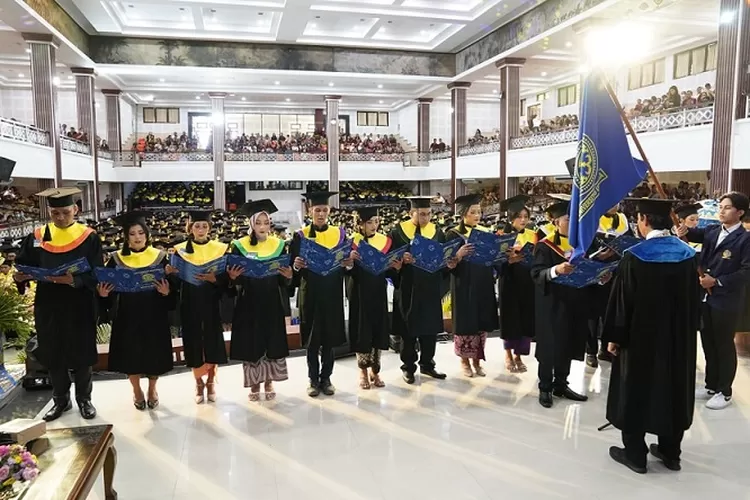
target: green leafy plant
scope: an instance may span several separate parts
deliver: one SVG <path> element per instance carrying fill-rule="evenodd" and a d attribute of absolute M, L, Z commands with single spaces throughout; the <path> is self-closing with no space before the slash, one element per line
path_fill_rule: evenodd
<path fill-rule="evenodd" d="M 97 331 L 96 344 L 108 344 L 110 341 L 112 329 L 112 325 L 109 323 L 104 323 L 97 325 Z"/>
<path fill-rule="evenodd" d="M 4 348 L 13 347 L 18 350 L 17 357 L 18 361 L 24 363 L 26 357 L 25 348 L 26 344 L 34 332 L 34 320 L 33 309 L 34 287 L 28 289 L 24 295 L 19 294 L 12 278 L 7 275 L 0 279 L 0 331 L 4 334 L 15 331 L 16 337 L 10 341 L 5 343 Z"/>

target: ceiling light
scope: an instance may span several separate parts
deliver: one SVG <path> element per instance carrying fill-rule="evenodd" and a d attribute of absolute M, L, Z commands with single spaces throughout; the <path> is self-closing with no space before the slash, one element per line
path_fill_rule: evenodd
<path fill-rule="evenodd" d="M 383 104 L 385 102 L 383 100 L 379 100 L 379 104 Z"/>
<path fill-rule="evenodd" d="M 256 22 L 257 25 L 261 25 L 263 24 L 263 20 L 259 19 Z"/>
<path fill-rule="evenodd" d="M 265 14 L 262 12 L 258 12 L 259 17 L 260 16 L 262 16 Z"/>
<path fill-rule="evenodd" d="M 378 84 L 377 87 L 378 89 L 382 89 L 383 87 L 383 85 L 382 84 Z"/>
<path fill-rule="evenodd" d="M 386 31 L 386 27 L 381 27 L 380 31 L 381 33 L 385 33 Z"/>
<path fill-rule="evenodd" d="M 734 19 L 735 15 L 735 11 L 726 11 L 721 14 L 720 19 L 720 23 L 723 24 L 727 24 L 731 23 Z"/>
<path fill-rule="evenodd" d="M 544 77 L 548 76 L 547 75 L 547 72 L 543 72 L 545 71 L 541 72 L 541 76 Z"/>
<path fill-rule="evenodd" d="M 99 103 L 95 103 L 95 107 L 98 108 L 100 107 L 100 104 Z"/>
<path fill-rule="evenodd" d="M 292 100 L 289 98 L 284 99 L 287 101 L 285 102 L 289 102 Z"/>
<path fill-rule="evenodd" d="M 58 86 L 60 85 L 60 78 L 56 76 L 52 78 L 53 85 Z"/>
<path fill-rule="evenodd" d="M 27 48 L 25 49 L 26 53 L 31 53 L 31 49 L 29 48 Z"/>
<path fill-rule="evenodd" d="M 202 98 L 199 96 L 195 96 L 196 101 L 197 100 L 199 100 Z"/>
<path fill-rule="evenodd" d="M 569 48 L 573 46 L 573 43 L 571 41 L 567 41 L 565 45 L 568 49 Z"/>
<path fill-rule="evenodd" d="M 649 25 L 624 22 L 620 24 L 603 28 L 595 28 L 588 31 L 584 46 L 588 56 L 588 62 L 595 67 L 612 70 L 643 60 L 652 49 L 653 30 Z"/>
<path fill-rule="evenodd" d="M 329 87 L 333 87 L 334 86 L 334 82 L 329 82 Z"/>
<path fill-rule="evenodd" d="M 219 84 L 220 82 L 219 78 L 218 80 L 217 78 L 216 83 Z"/>
<path fill-rule="evenodd" d="M 158 80 L 162 83 L 166 82 L 165 81 L 165 79 L 163 78 L 161 78 Z"/>
<path fill-rule="evenodd" d="M 276 85 L 280 85 L 280 81 L 275 81 L 274 84 Z"/>
<path fill-rule="evenodd" d="M 70 80 L 74 79 L 73 78 L 72 74 L 71 76 L 70 74 L 67 78 Z"/>
<path fill-rule="evenodd" d="M 495 94 L 499 93 L 498 92 L 498 91 L 497 89 L 493 89 L 492 93 L 493 92 Z"/>
<path fill-rule="evenodd" d="M 241 98 L 242 101 L 246 101 L 246 98 L 244 97 Z"/>
<path fill-rule="evenodd" d="M 588 65 L 584 64 L 585 65 L 581 65 L 578 70 L 580 74 L 585 74 L 589 73 L 590 69 Z"/>
<path fill-rule="evenodd" d="M 310 23 L 310 28 L 312 29 L 316 29 L 317 26 L 316 23 Z"/>
<path fill-rule="evenodd" d="M 24 78 L 24 74 L 23 73 L 19 73 L 18 76 L 20 78 Z"/>
<path fill-rule="evenodd" d="M 420 34 L 424 36 L 425 35 L 427 34 L 427 31 L 425 30 L 420 30 Z"/>

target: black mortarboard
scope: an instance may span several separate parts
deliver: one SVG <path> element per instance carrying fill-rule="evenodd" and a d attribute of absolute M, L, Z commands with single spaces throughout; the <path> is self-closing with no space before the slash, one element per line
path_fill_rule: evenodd
<path fill-rule="evenodd" d="M 428 196 L 413 196 L 407 198 L 411 205 L 411 209 L 418 209 L 431 208 L 431 203 L 432 197 Z"/>
<path fill-rule="evenodd" d="M 16 164 L 16 162 L 7 158 L 0 157 L 0 182 L 6 182 L 10 181 L 12 173 Z"/>
<path fill-rule="evenodd" d="M 287 226 L 274 224 L 273 226 L 273 230 L 279 232 L 283 232 L 287 230 Z"/>
<path fill-rule="evenodd" d="M 103 246 L 102 249 L 105 252 L 110 253 L 108 252 L 113 252 L 117 250 L 117 246 Z"/>
<path fill-rule="evenodd" d="M 17 252 L 19 248 L 11 244 L 4 244 L 0 246 L 0 253 Z"/>
<path fill-rule="evenodd" d="M 328 205 L 330 197 L 338 194 L 338 192 L 328 191 L 313 191 L 309 192 L 303 193 L 303 195 L 310 206 Z"/>
<path fill-rule="evenodd" d="M 469 210 L 471 206 L 479 204 L 482 198 L 482 195 L 477 193 L 465 194 L 467 195 L 460 196 L 455 199 L 456 212 L 462 215 L 466 214 Z"/>
<path fill-rule="evenodd" d="M 676 207 L 675 210 L 679 218 L 684 219 L 689 216 L 698 214 L 698 210 L 703 206 L 698 203 L 686 203 L 688 204 L 683 204 Z"/>
<path fill-rule="evenodd" d="M 565 160 L 565 165 L 571 177 L 575 177 L 574 173 L 575 175 L 576 157 Z"/>
<path fill-rule="evenodd" d="M 368 206 L 357 209 L 357 211 L 360 221 L 364 222 L 374 217 L 379 215 L 379 211 L 380 207 L 376 206 Z"/>
<path fill-rule="evenodd" d="M 528 195 L 521 194 L 512 197 L 505 200 L 501 201 L 499 207 L 501 211 L 512 213 L 517 213 L 526 207 L 526 203 L 531 199 Z"/>
<path fill-rule="evenodd" d="M 568 213 L 569 209 L 570 201 L 570 195 L 556 194 L 550 196 L 561 201 L 554 203 L 546 208 L 545 211 L 547 213 L 554 219 L 561 217 Z"/>
<path fill-rule="evenodd" d="M 263 199 L 261 200 L 251 201 L 244 204 L 238 211 L 242 215 L 250 217 L 260 212 L 265 212 L 270 215 L 278 211 L 276 206 L 271 199 Z"/>
<path fill-rule="evenodd" d="M 640 198 L 630 197 L 625 199 L 625 201 L 632 201 L 636 203 L 636 213 L 643 214 L 656 215 L 668 217 L 670 215 L 673 206 L 677 200 L 658 198 Z"/>
<path fill-rule="evenodd" d="M 195 210 L 188 212 L 188 214 L 191 222 L 196 222 L 200 221 L 211 222 L 211 217 L 213 210 Z"/>
<path fill-rule="evenodd" d="M 47 198 L 48 205 L 53 208 L 58 208 L 71 206 L 75 204 L 73 195 L 81 193 L 80 189 L 73 187 L 63 187 L 59 188 L 50 188 L 36 194 L 36 196 Z"/>
<path fill-rule="evenodd" d="M 146 217 L 150 215 L 150 213 L 145 211 L 132 211 L 128 212 L 125 212 L 115 217 L 114 220 L 116 224 L 122 227 L 123 232 L 127 232 L 130 227 L 134 225 L 141 225 L 146 231 L 148 228 L 146 222 Z"/>

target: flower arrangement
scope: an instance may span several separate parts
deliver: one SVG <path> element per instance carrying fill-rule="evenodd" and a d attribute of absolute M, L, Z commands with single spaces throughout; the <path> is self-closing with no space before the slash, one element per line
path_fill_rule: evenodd
<path fill-rule="evenodd" d="M 22 483 L 33 481 L 39 474 L 38 462 L 36 457 L 23 446 L 16 444 L 12 445 L 0 445 L 0 499 L 11 498 L 7 493 L 14 493 L 18 491 Z"/>
<path fill-rule="evenodd" d="M 18 362 L 25 362 L 25 350 L 26 344 L 32 335 L 34 328 L 34 311 L 33 307 L 36 285 L 33 281 L 24 295 L 19 294 L 12 276 L 12 272 L 5 274 L 0 273 L 0 333 L 15 332 L 16 336 L 13 340 L 8 341 L 4 347 L 14 347 L 18 349 Z"/>

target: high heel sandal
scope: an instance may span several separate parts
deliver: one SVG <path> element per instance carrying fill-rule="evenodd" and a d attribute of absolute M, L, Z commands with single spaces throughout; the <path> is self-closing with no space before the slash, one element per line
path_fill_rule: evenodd
<path fill-rule="evenodd" d="M 378 374 L 372 374 L 370 378 L 372 383 L 375 387 L 380 388 L 385 387 L 385 383 L 381 380 Z"/>
<path fill-rule="evenodd" d="M 133 401 L 134 406 L 137 410 L 142 411 L 146 408 L 146 401 L 144 400 L 137 401 L 135 398 L 134 396 Z"/>
<path fill-rule="evenodd" d="M 473 378 L 474 374 L 470 365 L 464 364 L 462 362 L 462 367 L 463 375 L 468 378 Z"/>
<path fill-rule="evenodd" d="M 485 377 L 486 375 L 486 373 L 480 365 L 475 365 L 474 368 L 474 370 L 476 374 L 476 376 L 481 377 Z"/>
<path fill-rule="evenodd" d="M 264 392 L 266 401 L 270 401 L 275 399 L 276 397 L 276 393 L 273 389 L 273 387 L 272 383 L 265 383 L 264 386 Z M 269 390 L 269 386 L 270 388 L 272 390 Z"/>
<path fill-rule="evenodd" d="M 152 410 L 158 407 L 159 405 L 158 393 L 155 392 L 154 395 L 155 396 L 153 399 L 149 398 L 147 402 L 147 404 L 148 408 Z"/>
<path fill-rule="evenodd" d="M 196 404 L 201 404 L 205 402 L 204 389 L 205 391 L 205 385 L 202 379 L 198 379 L 196 382 L 196 391 L 195 400 Z"/>
<path fill-rule="evenodd" d="M 208 382 L 205 384 L 206 388 L 206 397 L 209 402 L 216 402 L 216 395 L 214 387 L 215 387 L 215 382 Z"/>
<path fill-rule="evenodd" d="M 516 367 L 518 372 L 523 373 L 527 372 L 527 367 L 523 362 L 521 359 L 516 359 L 515 362 Z"/>
<path fill-rule="evenodd" d="M 517 373 L 518 369 L 513 359 L 508 359 L 506 358 L 505 362 L 505 366 L 506 370 L 510 373 Z"/>
<path fill-rule="evenodd" d="M 359 387 L 365 390 L 369 390 L 371 387 L 368 378 L 369 377 L 365 374 L 360 373 Z"/>

